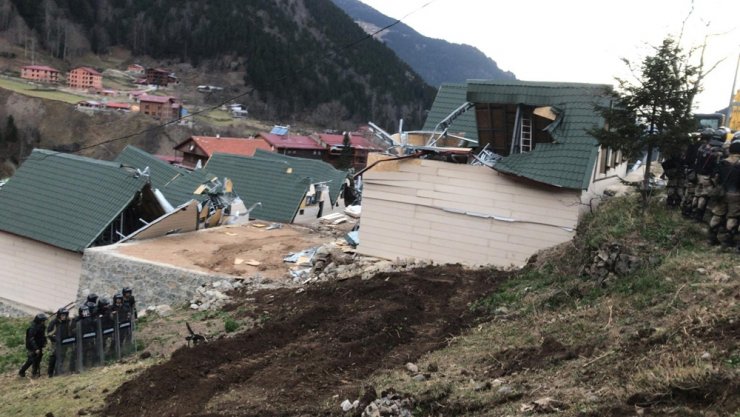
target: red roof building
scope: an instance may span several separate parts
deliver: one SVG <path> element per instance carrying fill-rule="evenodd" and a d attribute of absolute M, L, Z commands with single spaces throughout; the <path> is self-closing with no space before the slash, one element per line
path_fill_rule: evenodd
<path fill-rule="evenodd" d="M 194 168 L 200 160 L 202 167 L 214 153 L 222 153 L 245 156 L 253 156 L 257 148 L 269 151 L 274 151 L 273 147 L 264 140 L 260 138 L 246 138 L 198 136 L 192 136 L 181 143 L 174 148 L 176 152 L 182 152 L 182 165 L 190 168 Z"/>
<path fill-rule="evenodd" d="M 59 81 L 59 71 L 49 66 L 32 65 L 30 66 L 23 66 L 21 69 L 21 78 L 42 82 L 55 83 Z"/>
<path fill-rule="evenodd" d="M 68 84 L 70 88 L 81 89 L 86 89 L 102 90 L 102 74 L 94 69 L 87 67 L 79 67 L 72 70 L 68 73 Z"/>
<path fill-rule="evenodd" d="M 160 120 L 173 120 L 179 118 L 181 113 L 181 104 L 177 98 L 169 96 L 157 96 L 145 94 L 139 95 L 140 112 Z"/>
<path fill-rule="evenodd" d="M 352 155 L 351 166 L 357 170 L 363 169 L 367 163 L 368 154 L 371 152 L 380 152 L 384 150 L 363 136 L 352 133 L 350 136 L 350 142 L 352 150 Z M 340 134 L 318 134 L 318 142 L 327 148 L 325 161 L 337 167 L 344 145 L 344 135 Z"/>
<path fill-rule="evenodd" d="M 255 138 L 261 138 L 274 148 L 275 152 L 286 155 L 314 159 L 324 159 L 327 149 L 326 147 L 318 143 L 318 141 L 308 136 L 292 135 L 281 135 L 270 133 L 258 133 Z"/>
<path fill-rule="evenodd" d="M 172 83 L 177 83 L 177 79 L 171 71 L 165 69 L 155 68 L 148 68 L 145 73 L 146 83 L 150 85 L 154 85 L 161 86 L 165 87 Z"/>

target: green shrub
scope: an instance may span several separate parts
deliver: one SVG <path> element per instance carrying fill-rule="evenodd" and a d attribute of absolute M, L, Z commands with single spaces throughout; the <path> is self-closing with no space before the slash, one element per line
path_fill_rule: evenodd
<path fill-rule="evenodd" d="M 238 321 L 230 317 L 227 317 L 224 321 L 224 327 L 226 332 L 229 333 L 236 331 L 240 326 Z"/>

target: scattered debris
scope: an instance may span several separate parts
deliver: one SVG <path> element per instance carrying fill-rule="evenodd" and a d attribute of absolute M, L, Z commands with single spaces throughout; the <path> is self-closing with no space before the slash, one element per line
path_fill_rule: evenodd
<path fill-rule="evenodd" d="M 224 306 L 231 298 L 224 293 L 242 287 L 242 281 L 236 280 L 228 280 L 216 281 L 210 284 L 205 284 L 197 288 L 194 296 L 190 303 L 190 308 L 194 310 L 204 311 L 209 310 L 217 310 Z"/>
<path fill-rule="evenodd" d="M 415 400 L 409 396 L 403 396 L 391 390 L 381 393 L 381 398 L 372 401 L 363 411 L 361 415 L 363 417 L 378 417 L 382 416 L 397 417 L 412 417 L 415 406 Z"/>
<path fill-rule="evenodd" d="M 545 397 L 520 406 L 520 411 L 524 412 L 535 413 L 547 413 L 560 412 L 568 408 L 566 404 L 560 401 L 554 399 L 550 397 Z"/>
<path fill-rule="evenodd" d="M 319 220 L 323 223 L 329 224 L 336 225 L 349 221 L 348 217 L 340 213 L 331 213 L 331 214 L 321 217 Z"/>
<path fill-rule="evenodd" d="M 586 274 L 603 281 L 615 276 L 624 276 L 632 273 L 641 268 L 644 264 L 643 260 L 637 256 L 630 254 L 631 250 L 617 243 L 611 243 L 598 250 L 591 265 L 586 269 Z"/>
<path fill-rule="evenodd" d="M 344 213 L 348 216 L 352 217 L 353 218 L 359 218 L 361 215 L 361 206 L 357 205 L 353 205 L 345 208 Z"/>
<path fill-rule="evenodd" d="M 235 258 L 234 263 L 234 265 L 239 265 L 243 263 L 244 263 L 245 260 L 240 258 Z"/>
<path fill-rule="evenodd" d="M 347 398 L 340 405 L 343 411 L 343 412 L 347 412 L 353 409 L 356 409 L 359 405 L 359 400 L 355 400 L 354 402 L 350 402 Z"/>
<path fill-rule="evenodd" d="M 205 336 L 195 333 L 192 329 L 190 325 L 186 321 L 186 326 L 189 334 L 186 337 L 186 339 L 188 347 L 190 347 L 192 341 L 192 345 L 194 346 L 202 342 L 207 342 L 207 338 Z"/>
<path fill-rule="evenodd" d="M 283 227 L 283 224 L 279 223 L 273 223 L 269 225 L 265 230 L 269 230 L 280 229 Z"/>

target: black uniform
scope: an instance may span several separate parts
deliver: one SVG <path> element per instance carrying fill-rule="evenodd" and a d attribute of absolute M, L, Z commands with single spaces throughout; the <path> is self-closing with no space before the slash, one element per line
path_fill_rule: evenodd
<path fill-rule="evenodd" d="M 25 377 L 25 373 L 28 368 L 32 366 L 32 375 L 36 377 L 40 376 L 40 365 L 43 353 L 43 349 L 46 345 L 45 326 L 46 316 L 43 314 L 39 314 L 34 319 L 30 326 L 26 331 L 26 336 L 25 343 L 28 357 L 26 361 L 19 371 L 20 377 Z"/>
<path fill-rule="evenodd" d="M 57 334 L 62 340 L 71 336 L 72 334 L 68 317 L 68 313 L 62 314 L 58 312 L 56 318 L 50 322 L 46 330 L 49 340 L 52 344 L 52 348 L 49 360 L 48 371 L 48 376 L 53 378 L 56 368 L 56 364 L 58 360 L 63 363 L 64 359 L 64 355 L 63 352 L 58 352 L 56 348 Z"/>

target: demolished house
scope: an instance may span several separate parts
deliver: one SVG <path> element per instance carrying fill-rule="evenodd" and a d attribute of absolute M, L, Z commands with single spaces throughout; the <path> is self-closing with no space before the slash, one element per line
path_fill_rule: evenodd
<path fill-rule="evenodd" d="M 328 164 L 320 161 L 282 155 L 267 151 L 257 149 L 254 157 L 248 157 L 216 153 L 210 159 L 204 169 L 210 173 L 232 179 L 235 191 L 248 204 L 260 202 L 261 206 L 255 207 L 249 217 L 292 224 L 301 208 L 305 207 L 307 196 L 319 185 L 327 186 L 331 206 L 336 204 L 342 183 L 346 177 L 346 172 L 335 169 Z"/>
<path fill-rule="evenodd" d="M 87 248 L 115 243 L 147 222 L 154 220 L 165 214 L 150 186 L 148 177 L 138 170 L 122 166 L 122 164 L 36 149 L 0 191 L 0 266 L 0 297 L 3 302 L 23 310 L 53 310 L 77 298 L 83 251 Z"/>
<path fill-rule="evenodd" d="M 626 170 L 626 164 L 618 153 L 599 147 L 597 141 L 586 131 L 605 125 L 595 106 L 607 104 L 604 85 L 509 81 L 504 82 L 470 81 L 465 85 L 442 86 L 429 117 L 449 116 L 426 123 L 435 130 L 424 132 L 409 132 L 402 138 L 404 150 L 399 157 L 386 157 L 363 175 L 364 187 L 359 253 L 388 259 L 413 258 L 473 265 L 522 266 L 535 252 L 572 239 L 580 214 L 607 186 L 617 183 Z M 452 160 L 460 162 L 460 150 L 470 150 L 469 163 L 446 162 Z"/>

